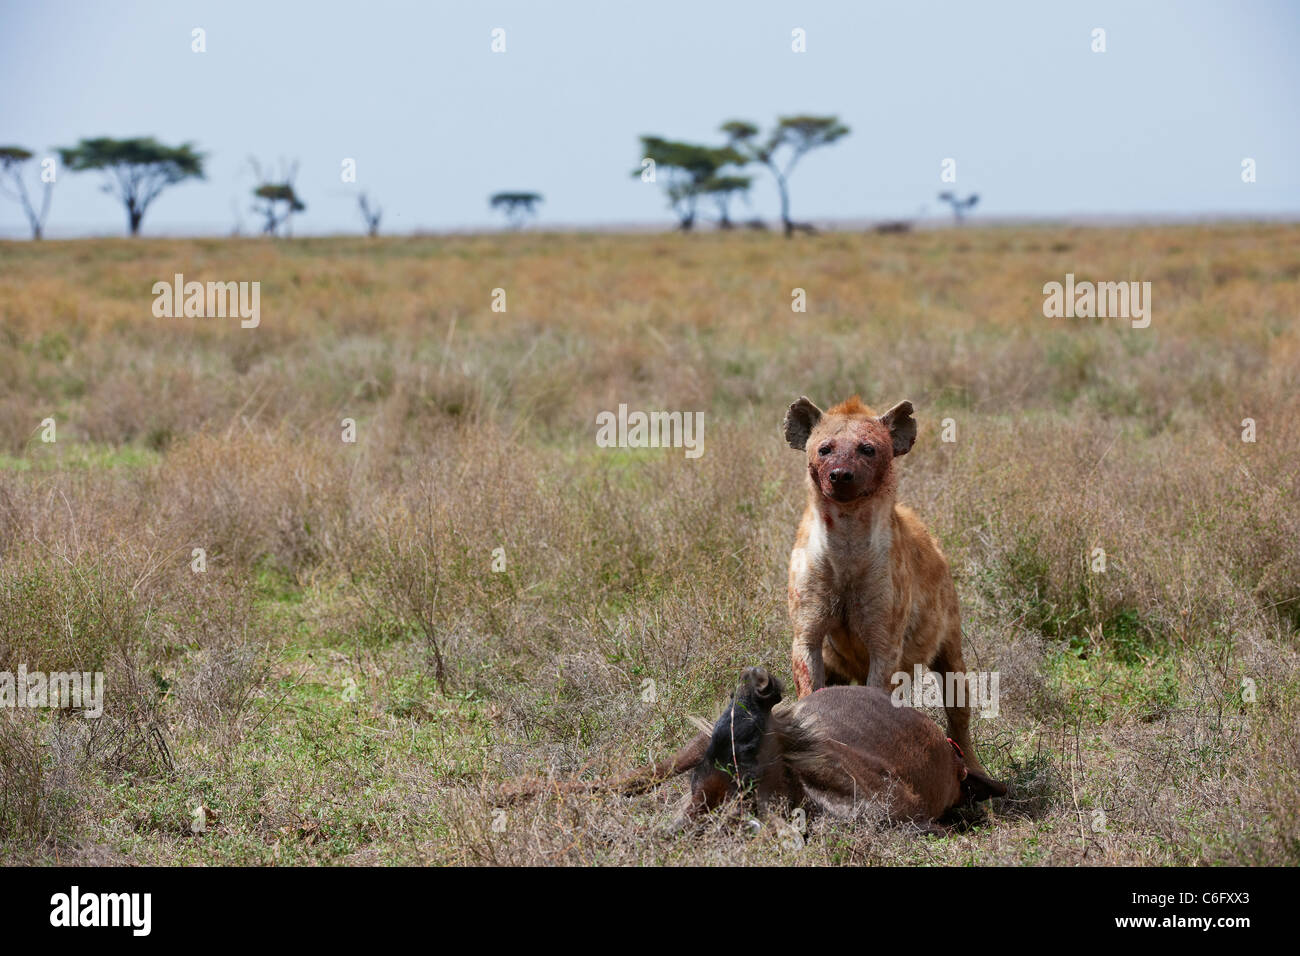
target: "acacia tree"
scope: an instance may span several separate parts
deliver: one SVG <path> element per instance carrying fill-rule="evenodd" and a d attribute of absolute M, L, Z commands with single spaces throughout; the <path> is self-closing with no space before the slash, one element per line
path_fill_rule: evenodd
<path fill-rule="evenodd" d="M 959 198 L 956 194 L 950 191 L 946 191 L 938 195 L 938 199 L 947 203 L 951 206 L 955 221 L 959 226 L 964 219 L 965 213 L 976 205 L 979 199 L 978 194 L 972 194 L 964 199 Z"/>
<path fill-rule="evenodd" d="M 521 229 L 528 219 L 536 215 L 536 206 L 543 201 L 543 195 L 533 192 L 499 192 L 490 197 L 490 207 L 503 212 L 510 226 L 515 229 Z"/>
<path fill-rule="evenodd" d="M 368 236 L 373 237 L 377 236 L 382 214 L 382 208 L 371 205 L 367 195 L 363 192 L 358 197 L 359 210 L 366 225 Z"/>
<path fill-rule="evenodd" d="M 28 220 L 34 240 L 40 240 L 48 213 L 54 184 L 52 180 L 43 180 L 43 192 L 39 212 L 30 199 L 26 186 L 25 177 L 25 165 L 35 155 L 30 151 L 18 146 L 0 147 L 0 172 L 8 176 L 13 185 L 12 191 L 8 188 L 0 189 L 7 195 L 19 202 Z"/>
<path fill-rule="evenodd" d="M 61 148 L 59 152 L 63 163 L 73 172 L 96 170 L 104 172 L 107 178 L 103 191 L 113 194 L 122 202 L 127 213 L 130 236 L 137 236 L 146 211 L 163 189 L 189 178 L 203 179 L 203 155 L 194 151 L 190 142 L 174 148 L 166 146 L 149 137 L 118 140 L 106 137 L 81 139 L 77 146 Z"/>
<path fill-rule="evenodd" d="M 834 116 L 797 115 L 778 118 L 777 123 L 765 140 L 759 141 L 759 128 L 752 123 L 736 120 L 725 123 L 720 129 L 728 136 L 731 147 L 744 153 L 747 157 L 768 167 L 775 178 L 780 196 L 782 221 L 787 239 L 797 230 L 811 231 L 811 226 L 794 222 L 790 217 L 789 179 L 800 159 L 811 150 L 834 143 L 851 131 Z"/>
<path fill-rule="evenodd" d="M 254 210 L 264 217 L 263 234 L 273 236 L 277 235 L 281 226 L 285 226 L 285 235 L 291 235 L 291 218 L 294 213 L 304 211 L 306 206 L 297 196 L 291 183 L 265 183 L 253 189 L 253 194 L 259 201 L 254 204 Z"/>
<path fill-rule="evenodd" d="M 689 232 L 695 224 L 700 197 L 710 195 L 725 204 L 736 191 L 749 186 L 746 177 L 720 177 L 720 170 L 730 165 L 744 166 L 745 156 L 729 146 L 715 147 L 668 140 L 655 136 L 641 136 L 643 159 L 653 160 L 656 182 L 662 170 L 664 188 L 671 208 L 679 219 L 679 229 Z M 632 177 L 642 177 L 646 169 L 638 168 L 632 172 Z M 725 189 L 721 183 L 723 178 L 730 178 L 733 182 Z"/>
<path fill-rule="evenodd" d="M 258 182 L 252 191 L 256 200 L 252 209 L 263 217 L 263 235 L 278 236 L 280 227 L 284 226 L 286 236 L 291 234 L 291 218 L 294 213 L 304 211 L 306 207 L 296 193 L 293 183 L 298 171 L 297 161 L 285 166 L 283 174 L 275 178 L 263 173 L 262 167 L 254 157 L 249 160 Z"/>
<path fill-rule="evenodd" d="M 738 195 L 746 198 L 752 182 L 751 177 L 736 175 L 718 175 L 710 178 L 701 185 L 701 192 L 713 200 L 718 211 L 718 227 L 725 230 L 735 228 L 729 213 L 730 201 Z"/>

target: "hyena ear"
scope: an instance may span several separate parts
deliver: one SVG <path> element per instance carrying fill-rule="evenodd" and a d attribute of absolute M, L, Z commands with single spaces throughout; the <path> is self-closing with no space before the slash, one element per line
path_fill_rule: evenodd
<path fill-rule="evenodd" d="M 917 434 L 917 425 L 913 416 L 913 407 L 910 401 L 902 401 L 891 408 L 878 419 L 889 430 L 892 441 L 894 458 L 903 455 L 913 447 Z"/>
<path fill-rule="evenodd" d="M 822 411 L 806 397 L 802 396 L 789 406 L 783 422 L 784 437 L 791 447 L 798 450 L 804 450 L 810 433 L 822 416 Z"/>

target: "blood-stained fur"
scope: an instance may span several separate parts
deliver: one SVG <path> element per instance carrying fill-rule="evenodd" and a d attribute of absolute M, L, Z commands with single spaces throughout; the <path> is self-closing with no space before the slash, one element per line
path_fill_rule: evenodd
<path fill-rule="evenodd" d="M 903 401 L 878 416 L 856 396 L 824 412 L 804 396 L 789 406 L 783 425 L 785 440 L 794 448 L 806 452 L 808 500 L 791 555 L 788 582 L 788 607 L 793 629 L 792 668 L 799 699 L 829 685 L 857 682 L 888 690 L 892 676 L 920 664 L 940 673 L 964 674 L 959 605 L 947 562 L 938 545 L 914 513 L 896 502 L 898 476 L 894 460 L 910 451 L 918 433 L 911 402 Z M 969 736 L 969 702 L 945 701 L 949 731 L 974 768 L 983 773 Z"/>

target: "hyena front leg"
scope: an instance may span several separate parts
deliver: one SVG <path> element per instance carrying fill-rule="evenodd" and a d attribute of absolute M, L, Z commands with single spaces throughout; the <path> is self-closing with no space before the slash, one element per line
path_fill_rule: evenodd
<path fill-rule="evenodd" d="M 867 645 L 870 649 L 871 663 L 867 670 L 867 687 L 878 687 L 883 691 L 891 691 L 893 687 L 893 675 L 898 673 L 898 649 L 896 644 L 888 640 L 868 641 Z"/>
<path fill-rule="evenodd" d="M 865 681 L 866 685 L 888 691 L 892 689 L 892 676 L 901 668 L 902 643 L 900 638 L 894 636 L 884 626 L 862 625 L 865 632 L 863 642 L 868 649 L 869 659 L 868 673 Z"/>
<path fill-rule="evenodd" d="M 808 626 L 801 629 L 796 623 L 796 632 L 792 652 L 792 668 L 797 698 L 801 699 L 826 685 L 826 676 L 823 655 L 824 630 L 818 627 Z"/>
<path fill-rule="evenodd" d="M 792 651 L 792 672 L 797 698 L 801 699 L 826 685 L 826 672 L 823 657 L 823 642 L 829 626 L 825 599 L 820 596 L 810 580 L 808 559 L 803 548 L 797 548 L 792 552 L 788 584 L 788 609 L 794 636 Z"/>
<path fill-rule="evenodd" d="M 939 678 L 947 696 L 949 687 L 956 689 L 958 684 L 963 695 L 960 706 L 955 700 L 944 699 L 949 735 L 962 751 L 968 767 L 975 772 L 988 775 L 978 758 L 969 732 L 971 689 L 967 683 L 962 651 L 959 644 L 955 646 L 951 642 L 939 650 L 931 668 Z"/>
<path fill-rule="evenodd" d="M 903 646 L 903 635 L 897 633 L 891 628 L 892 612 L 892 590 L 858 588 L 847 600 L 846 622 L 849 632 L 849 644 L 859 649 L 858 655 L 865 649 L 866 661 L 858 659 L 856 668 L 858 672 L 855 676 L 867 686 L 890 691 L 892 675 L 900 669 Z"/>

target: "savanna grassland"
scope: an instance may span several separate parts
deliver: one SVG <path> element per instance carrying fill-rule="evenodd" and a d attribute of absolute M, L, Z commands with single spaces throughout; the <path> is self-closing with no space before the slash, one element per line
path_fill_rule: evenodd
<path fill-rule="evenodd" d="M 17 708 L 0 711 L 0 854 L 6 862 L 216 864 L 539 863 L 1300 864 L 1300 228 L 1281 224 L 1131 228 L 1006 227 L 879 235 L 550 235 L 262 240 L 110 240 L 0 244 L 0 669 L 105 671 L 104 717 Z M 665 756 L 694 733 L 692 714 L 713 721 L 743 667 L 762 662 L 789 679 L 784 567 L 804 497 L 802 460 L 779 437 L 784 407 L 802 393 L 825 405 L 855 393 L 879 408 L 911 398 L 922 430 L 902 469 L 900 499 L 917 509 L 948 553 L 962 602 L 967 666 L 1001 673 L 1000 714 L 973 726 L 984 763 L 1013 788 L 982 815 L 942 839 L 863 822 L 814 821 L 800 847 L 771 819 L 756 831 L 725 815 L 684 833 L 670 828 L 684 780 L 639 797 L 558 792 L 503 808 L 496 790 L 515 776 L 601 776 Z M 237 319 L 154 318 L 152 284 L 180 272 L 188 279 L 261 282 L 261 326 L 242 330 Z M 596 447 L 595 416 L 618 407 L 705 412 L 704 454 Z M 1152 282 L 1152 321 L 1044 318 L 1042 286 L 1069 273 L 1086 280 Z M 791 312 L 793 288 L 807 291 L 807 314 Z M 342 419 L 356 420 L 356 443 L 342 441 Z M 44 419 L 56 419 L 57 441 L 40 440 Z M 1256 442 L 1242 442 L 1243 419 L 1256 421 Z"/>

